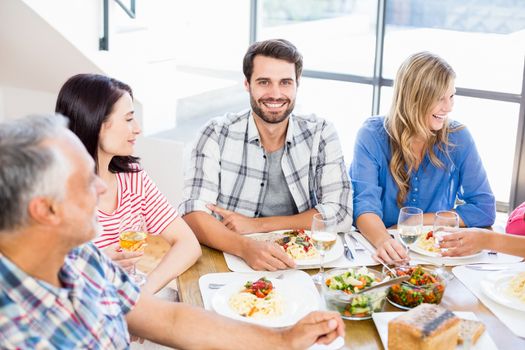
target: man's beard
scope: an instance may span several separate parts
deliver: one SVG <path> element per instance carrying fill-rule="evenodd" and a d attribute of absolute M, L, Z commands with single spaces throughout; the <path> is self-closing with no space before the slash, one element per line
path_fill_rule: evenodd
<path fill-rule="evenodd" d="M 293 110 L 295 106 L 295 102 L 288 99 L 265 99 L 264 102 L 275 103 L 281 103 L 288 102 L 288 107 L 285 111 L 280 114 L 265 113 L 259 106 L 258 104 L 250 93 L 250 99 L 251 107 L 254 113 L 258 116 L 264 121 L 271 124 L 277 124 L 283 121 L 290 115 Z M 258 100 L 260 104 L 263 104 L 262 100 Z"/>

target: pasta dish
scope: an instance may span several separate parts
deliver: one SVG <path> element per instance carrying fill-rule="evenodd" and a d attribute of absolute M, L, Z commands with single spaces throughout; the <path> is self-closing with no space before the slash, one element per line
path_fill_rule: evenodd
<path fill-rule="evenodd" d="M 305 232 L 304 230 L 294 230 L 285 232 L 283 237 L 277 240 L 276 241 L 292 259 L 297 260 L 311 259 L 318 258 L 319 254 L 317 250 L 313 245 L 309 236 Z"/>
<path fill-rule="evenodd" d="M 229 300 L 229 305 L 235 312 L 244 317 L 256 318 L 260 318 L 278 316 L 282 315 L 282 301 L 279 294 L 275 291 L 271 282 L 264 277 L 254 282 L 248 281 L 244 286 L 245 288 L 239 292 L 231 296 Z"/>
<path fill-rule="evenodd" d="M 507 290 L 507 293 L 511 296 L 517 297 L 518 298 L 523 302 L 525 302 L 525 272 L 521 272 L 510 280 Z"/>
<path fill-rule="evenodd" d="M 426 235 L 424 234 L 419 237 L 416 243 L 418 247 L 426 251 L 434 253 L 441 253 L 441 252 L 440 248 L 436 246 L 435 238 L 432 231 L 429 231 Z"/>

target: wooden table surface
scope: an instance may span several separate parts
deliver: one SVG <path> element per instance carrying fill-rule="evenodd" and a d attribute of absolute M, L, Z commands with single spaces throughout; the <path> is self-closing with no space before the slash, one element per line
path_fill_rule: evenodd
<path fill-rule="evenodd" d="M 516 336 L 491 313 L 458 279 L 454 278 L 447 286 L 441 305 L 453 311 L 472 311 L 485 325 L 491 337 L 500 349 L 525 349 L 525 340 Z M 202 246 L 202 256 L 197 263 L 178 278 L 179 294 L 181 301 L 203 308 L 203 303 L 198 284 L 199 277 L 208 273 L 229 272 L 223 254 L 217 250 Z M 345 320 L 346 328 L 345 349 L 383 349 L 379 335 L 372 320 L 358 321 L 351 321 Z M 146 253 L 148 264 L 150 268 L 154 261 L 159 259 L 167 249 L 166 245 L 157 238 L 150 241 Z M 403 311 L 385 302 L 384 311 Z M 315 273 L 317 269 L 306 272 Z"/>

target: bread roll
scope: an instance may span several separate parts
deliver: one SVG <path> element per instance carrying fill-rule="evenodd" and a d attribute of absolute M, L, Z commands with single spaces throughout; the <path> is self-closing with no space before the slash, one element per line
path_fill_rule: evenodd
<path fill-rule="evenodd" d="M 397 317 L 389 322 L 388 327 L 388 350 L 403 350 L 407 349 L 416 350 L 429 350 L 433 349 L 448 350 L 453 350 L 457 347 L 460 319 L 450 311 L 437 305 L 431 304 L 421 304 L 415 308 Z"/>
<path fill-rule="evenodd" d="M 460 329 L 459 333 L 458 344 L 466 343 L 467 344 L 474 345 L 485 330 L 485 327 L 483 323 L 478 321 L 472 320 L 460 319 Z"/>

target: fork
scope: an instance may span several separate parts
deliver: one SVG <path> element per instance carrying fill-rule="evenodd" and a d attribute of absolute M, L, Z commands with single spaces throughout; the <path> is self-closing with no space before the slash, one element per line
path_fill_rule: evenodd
<path fill-rule="evenodd" d="M 219 289 L 226 285 L 224 284 L 226 283 L 209 283 L 208 286 L 209 289 Z M 274 278 L 279 279 L 283 279 L 284 277 L 284 273 L 282 273 L 277 276 L 277 277 Z"/>

